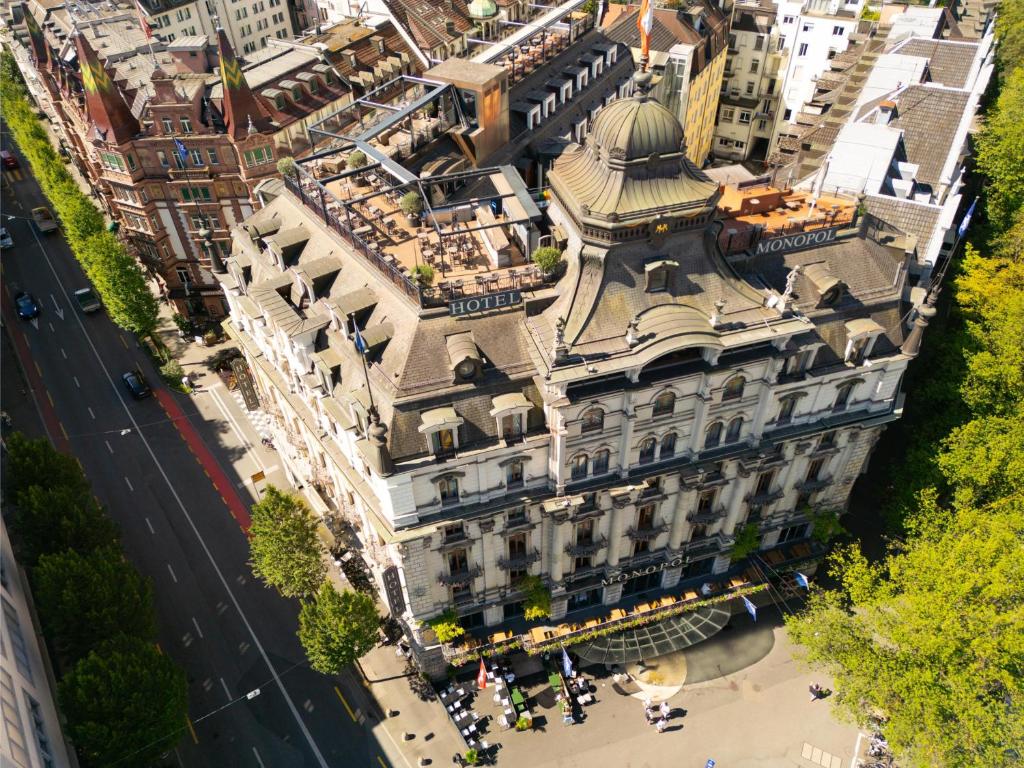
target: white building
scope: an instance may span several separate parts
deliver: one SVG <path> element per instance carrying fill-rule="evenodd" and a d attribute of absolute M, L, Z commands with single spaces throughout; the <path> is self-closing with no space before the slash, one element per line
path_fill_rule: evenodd
<path fill-rule="evenodd" d="M 213 0 L 187 0 L 183 3 L 172 0 L 140 0 L 147 13 L 147 20 L 154 34 L 167 42 L 203 35 L 211 44 L 216 44 L 214 15 L 218 19 L 235 51 L 244 56 L 266 47 L 268 39 L 292 39 L 296 33 L 286 0 L 221 0 L 219 4 Z"/>
<path fill-rule="evenodd" d="M 609 103 L 596 118 L 582 146 L 572 145 L 552 164 L 547 224 L 565 240 L 566 273 L 555 285 L 524 264 L 518 245 L 539 220 L 506 168 L 380 190 L 377 220 L 352 231 L 344 222 L 364 219 L 363 202 L 345 203 L 308 174 L 286 181 L 287 189 L 234 231 L 234 252 L 221 279 L 232 311 L 227 328 L 245 355 L 265 409 L 275 418 L 275 444 L 290 480 L 302 487 L 319 513 L 349 520 L 395 617 L 405 626 L 415 653 L 431 674 L 443 674 L 444 659 L 462 662 L 469 647 L 439 646 L 427 622 L 451 614 L 488 649 L 500 629 L 530 653 L 542 651 L 545 631 L 586 658 L 609 658 L 599 640 L 582 638 L 591 626 L 614 630 L 625 615 L 673 631 L 678 648 L 694 642 L 690 620 L 703 622 L 702 638 L 726 623 L 730 609 L 698 604 L 702 583 L 722 600 L 770 582 L 783 589 L 794 566 L 811 573 L 822 550 L 810 536 L 822 510 L 842 510 L 884 424 L 901 415 L 900 380 L 919 343 L 926 317 L 904 338 L 900 302 L 913 242 L 868 216 L 852 225 L 763 241 L 727 264 L 719 246 L 718 186 L 686 160 L 682 126 L 673 114 L 649 97 L 649 81 L 638 75 L 637 95 Z M 389 198 L 407 189 L 421 189 L 430 201 L 425 222 L 441 239 L 387 227 Z M 551 597 L 549 627 L 526 627 L 522 578 L 538 577 Z M 416 286 L 404 276 L 414 254 L 445 271 L 434 286 Z M 674 615 L 652 619 L 647 600 L 664 598 Z M 733 552 L 737 539 L 751 539 L 756 554 Z M 366 370 L 353 344 L 357 327 L 365 353 Z"/>
<path fill-rule="evenodd" d="M 0 729 L 0 764 L 14 768 L 67 768 L 72 765 L 64 740 L 50 684 L 52 674 L 30 605 L 31 599 L 25 575 L 15 560 L 5 522 L 0 521 L 0 599 L 3 615 L 0 625 L 0 657 L 0 709 L 3 715 L 3 725 Z"/>

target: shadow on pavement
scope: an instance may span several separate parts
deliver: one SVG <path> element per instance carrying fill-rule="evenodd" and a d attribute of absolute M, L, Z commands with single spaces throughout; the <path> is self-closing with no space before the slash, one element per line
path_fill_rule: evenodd
<path fill-rule="evenodd" d="M 774 630 L 783 624 L 781 613 L 776 608 L 762 607 L 758 609 L 758 621 L 754 622 L 747 614 L 735 614 L 723 630 L 709 640 L 684 650 L 687 666 L 686 686 L 723 677 L 732 674 L 755 664 L 767 656 L 774 646 L 775 640 Z"/>

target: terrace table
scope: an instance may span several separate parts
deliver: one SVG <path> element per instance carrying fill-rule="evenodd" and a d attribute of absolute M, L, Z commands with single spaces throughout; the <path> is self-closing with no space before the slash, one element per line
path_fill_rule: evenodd
<path fill-rule="evenodd" d="M 612 621 L 617 620 L 625 618 L 628 615 L 626 611 L 622 609 L 612 609 L 610 617 Z"/>
<path fill-rule="evenodd" d="M 521 691 L 518 687 L 517 687 L 511 689 L 511 698 L 513 705 L 515 705 L 517 709 L 525 705 L 525 699 Z"/>

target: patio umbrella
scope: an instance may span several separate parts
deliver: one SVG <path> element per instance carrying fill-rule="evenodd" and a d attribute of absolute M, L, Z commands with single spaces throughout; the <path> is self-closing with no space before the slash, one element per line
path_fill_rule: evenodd
<path fill-rule="evenodd" d="M 562 648 L 562 663 L 564 674 L 566 678 L 571 678 L 573 673 L 573 669 L 571 661 L 564 646 Z"/>

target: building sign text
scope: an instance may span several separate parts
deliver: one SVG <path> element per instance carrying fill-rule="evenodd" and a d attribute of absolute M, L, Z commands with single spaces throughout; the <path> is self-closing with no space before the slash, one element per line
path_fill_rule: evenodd
<path fill-rule="evenodd" d="M 760 241 L 756 247 L 756 254 L 761 255 L 777 253 L 782 253 L 827 243 L 834 241 L 840 227 L 831 227 L 792 234 Z"/>
<path fill-rule="evenodd" d="M 463 298 L 449 302 L 450 316 L 461 316 L 466 314 L 513 306 L 522 302 L 522 293 L 518 290 L 510 290 L 497 293 Z"/>

